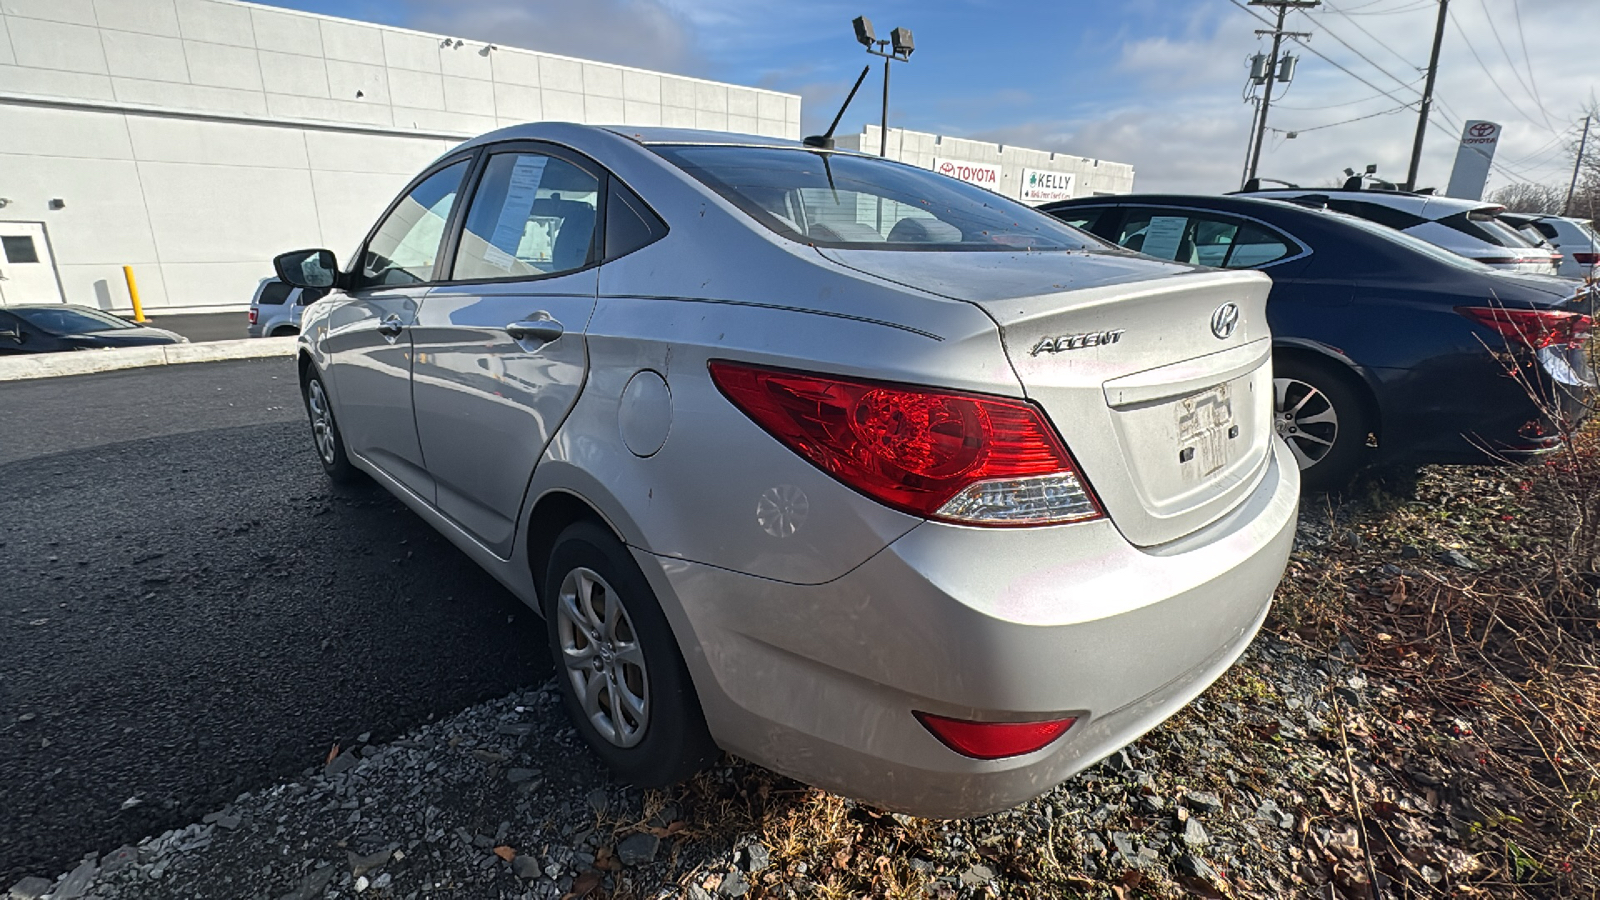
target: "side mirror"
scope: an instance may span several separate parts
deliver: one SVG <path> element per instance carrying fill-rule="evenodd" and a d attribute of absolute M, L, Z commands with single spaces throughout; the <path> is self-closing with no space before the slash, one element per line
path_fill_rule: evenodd
<path fill-rule="evenodd" d="M 335 285 L 338 272 L 336 256 L 330 251 L 325 249 L 314 249 L 288 252 L 275 257 L 273 264 L 278 278 L 285 283 L 299 288 L 330 288 Z"/>

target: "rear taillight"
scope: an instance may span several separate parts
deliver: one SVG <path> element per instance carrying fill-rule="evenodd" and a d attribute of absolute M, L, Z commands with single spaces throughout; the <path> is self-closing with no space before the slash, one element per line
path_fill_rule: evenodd
<path fill-rule="evenodd" d="M 1063 735 L 1076 722 L 1075 718 L 1019 723 L 979 722 L 949 718 L 916 711 L 915 716 L 924 727 L 949 748 L 962 755 L 978 759 L 990 760 L 1023 755 L 1043 748 Z"/>
<path fill-rule="evenodd" d="M 1582 265 L 1594 265 L 1600 262 L 1600 253 L 1591 253 L 1575 252 L 1571 254 L 1574 261 Z"/>
<path fill-rule="evenodd" d="M 708 365 L 714 382 L 731 402 L 776 439 L 846 485 L 889 506 L 918 516 L 970 524 L 997 526 L 1042 525 L 1100 518 L 1102 510 L 1060 439 L 1035 407 L 1025 401 L 841 378 L 713 361 Z"/>
<path fill-rule="evenodd" d="M 1534 349 L 1556 346 L 1569 348 L 1579 346 L 1591 336 L 1593 324 L 1589 316 L 1570 311 L 1466 307 L 1457 307 L 1457 312 L 1473 321 L 1490 328 L 1505 337 Z"/>
<path fill-rule="evenodd" d="M 249 308 L 248 318 L 249 324 L 256 324 L 258 320 L 258 309 L 254 307 Z"/>

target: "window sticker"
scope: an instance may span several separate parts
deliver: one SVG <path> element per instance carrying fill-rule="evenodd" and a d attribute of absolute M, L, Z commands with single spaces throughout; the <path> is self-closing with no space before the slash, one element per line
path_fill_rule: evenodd
<path fill-rule="evenodd" d="M 504 271 L 510 271 L 523 241 L 545 168 L 549 158 L 542 156 L 518 156 L 513 166 L 501 211 L 484 256 L 484 262 Z"/>
<path fill-rule="evenodd" d="M 1189 220 L 1181 216 L 1153 216 L 1146 230 L 1145 239 L 1141 248 L 1142 253 L 1160 258 L 1171 260 L 1176 258 L 1178 249 Z"/>

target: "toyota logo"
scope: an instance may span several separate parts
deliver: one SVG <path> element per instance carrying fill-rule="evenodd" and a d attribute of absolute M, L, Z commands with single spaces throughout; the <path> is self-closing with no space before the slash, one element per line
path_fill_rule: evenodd
<path fill-rule="evenodd" d="M 1486 137 L 1494 132 L 1496 125 L 1488 122 L 1481 122 L 1471 126 L 1470 131 L 1471 135 L 1475 137 Z"/>
<path fill-rule="evenodd" d="M 1232 335 L 1238 325 L 1240 317 L 1240 311 L 1236 304 L 1230 302 L 1224 304 L 1216 309 L 1211 318 L 1211 331 L 1219 339 L 1226 339 Z"/>

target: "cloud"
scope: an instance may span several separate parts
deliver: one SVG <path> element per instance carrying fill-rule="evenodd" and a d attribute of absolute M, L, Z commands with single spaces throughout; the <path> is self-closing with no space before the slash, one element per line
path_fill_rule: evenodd
<path fill-rule="evenodd" d="M 701 74 L 706 67 L 695 32 L 688 19 L 662 0 L 585 0 L 573 3 L 563 0 L 404 0 L 405 24 L 415 29 L 577 57 L 687 75 Z"/>

